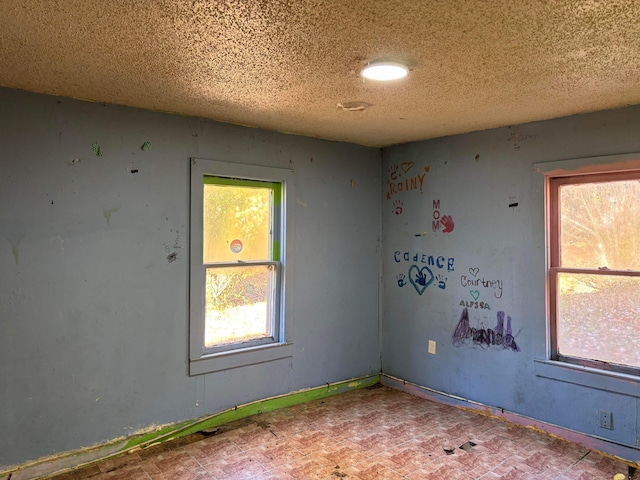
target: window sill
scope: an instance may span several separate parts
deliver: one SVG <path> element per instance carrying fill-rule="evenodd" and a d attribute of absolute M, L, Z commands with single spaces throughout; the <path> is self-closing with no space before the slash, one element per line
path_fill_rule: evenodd
<path fill-rule="evenodd" d="M 534 359 L 535 371 L 536 376 L 574 384 L 615 393 L 636 397 L 640 397 L 640 377 L 621 373 L 608 371 L 561 362 L 550 360 Z"/>
<path fill-rule="evenodd" d="M 203 356 L 197 359 L 190 360 L 189 371 L 190 376 L 198 375 L 241 367 L 269 362 L 293 356 L 293 344 L 289 343 L 278 343 L 261 346 L 219 353 Z"/>

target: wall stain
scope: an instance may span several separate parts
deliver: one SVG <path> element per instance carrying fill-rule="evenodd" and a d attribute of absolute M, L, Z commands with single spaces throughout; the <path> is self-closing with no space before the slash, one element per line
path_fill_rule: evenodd
<path fill-rule="evenodd" d="M 16 265 L 19 265 L 19 241 L 16 243 L 10 241 L 12 249 L 12 254 L 13 254 Z"/>
<path fill-rule="evenodd" d="M 12 253 L 16 265 L 19 265 L 19 257 L 20 249 L 19 247 L 21 242 L 24 237 L 24 234 L 14 234 L 12 235 L 4 235 L 7 240 L 11 246 Z"/>
<path fill-rule="evenodd" d="M 119 210 L 119 208 L 111 208 L 109 209 L 103 209 L 103 215 L 105 218 L 108 226 L 109 224 L 110 226 L 110 221 L 111 215 Z"/>

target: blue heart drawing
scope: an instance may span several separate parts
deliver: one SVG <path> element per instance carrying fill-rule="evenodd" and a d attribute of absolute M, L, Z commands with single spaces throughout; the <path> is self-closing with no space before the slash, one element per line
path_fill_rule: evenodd
<path fill-rule="evenodd" d="M 471 296 L 477 301 L 480 295 L 480 292 L 477 290 L 471 290 L 470 293 Z"/>
<path fill-rule="evenodd" d="M 416 265 L 412 265 L 408 272 L 409 280 L 420 296 L 422 295 L 426 289 L 434 280 L 434 276 L 431 270 L 427 266 L 420 268 Z"/>

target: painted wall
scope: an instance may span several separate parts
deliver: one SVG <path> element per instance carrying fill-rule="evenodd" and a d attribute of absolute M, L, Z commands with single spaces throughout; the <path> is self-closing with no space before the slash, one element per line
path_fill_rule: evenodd
<path fill-rule="evenodd" d="M 378 313 L 381 159 L 379 150 L 233 126 L 203 120 L 2 89 L 0 93 L 0 411 L 0 466 L 7 466 L 117 438 L 151 426 L 191 419 L 258 399 L 380 371 Z M 195 377 L 187 376 L 189 215 L 189 157 L 290 168 L 296 171 L 294 354 L 292 358 Z"/>
<path fill-rule="evenodd" d="M 468 134 L 393 147 L 384 150 L 382 203 L 383 225 L 383 295 L 382 360 L 385 373 L 437 390 L 630 446 L 638 446 L 638 381 L 585 373 L 534 361 L 546 358 L 544 205 L 540 174 L 535 172 L 534 163 L 640 151 L 640 108 L 636 107 Z M 500 323 L 506 343 L 498 345 L 490 341 L 478 345 L 461 335 L 465 322 L 471 327 L 497 330 Z M 598 409 L 614 412 L 614 430 L 599 428 Z M 429 340 L 435 342 L 435 354 L 429 354 Z"/>

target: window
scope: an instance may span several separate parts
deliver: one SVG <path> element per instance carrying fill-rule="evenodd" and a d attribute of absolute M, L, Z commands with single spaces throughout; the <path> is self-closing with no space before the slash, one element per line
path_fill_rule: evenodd
<path fill-rule="evenodd" d="M 198 374 L 284 358 L 291 355 L 290 318 L 287 314 L 290 294 L 290 259 L 286 251 L 287 242 L 286 233 L 291 227 L 291 216 L 285 198 L 291 196 L 293 187 L 292 173 L 288 170 L 194 159 L 192 163 L 191 186 L 191 222 L 190 353 L 190 374 Z"/>
<path fill-rule="evenodd" d="M 614 173 L 601 173 L 547 177 L 547 193 L 549 240 L 549 261 L 548 276 L 551 337 L 551 359 L 560 361 L 636 375 L 640 374 L 640 350 L 637 346 L 640 342 L 640 171 L 625 171 Z"/>
<path fill-rule="evenodd" d="M 205 272 L 205 324 L 204 345 L 205 351 L 212 352 L 274 342 L 279 337 L 278 332 L 278 278 L 280 273 L 279 206 L 281 202 L 281 183 L 253 181 L 204 176 L 203 225 L 203 265 Z"/>

